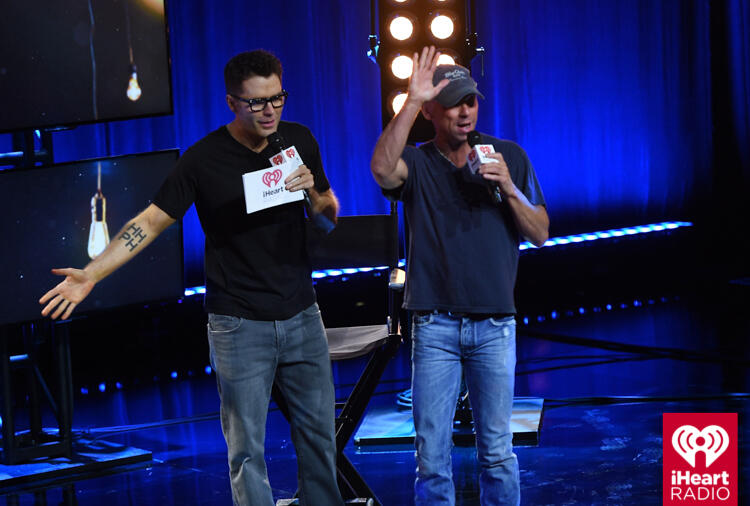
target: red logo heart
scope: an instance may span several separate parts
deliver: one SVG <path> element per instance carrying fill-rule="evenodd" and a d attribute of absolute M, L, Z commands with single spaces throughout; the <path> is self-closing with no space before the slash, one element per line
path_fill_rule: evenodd
<path fill-rule="evenodd" d="M 295 155 L 295 150 L 292 148 L 290 148 L 286 150 L 286 156 L 291 159 L 295 158 L 296 154 Z"/>
<path fill-rule="evenodd" d="M 279 169 L 274 169 L 276 170 L 269 171 L 263 174 L 262 181 L 266 186 L 271 187 L 272 182 L 274 187 L 278 184 L 281 179 L 282 175 L 282 171 Z"/>
<path fill-rule="evenodd" d="M 278 154 L 274 156 L 271 161 L 273 165 L 279 165 L 283 163 L 283 156 L 280 154 Z"/>

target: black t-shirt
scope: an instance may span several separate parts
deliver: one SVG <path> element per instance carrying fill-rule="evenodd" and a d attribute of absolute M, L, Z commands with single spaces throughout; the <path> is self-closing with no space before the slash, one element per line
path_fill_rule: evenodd
<path fill-rule="evenodd" d="M 205 236 L 206 310 L 210 312 L 266 321 L 287 319 L 315 302 L 310 265 L 306 249 L 304 204 L 299 201 L 265 209 L 251 214 L 246 214 L 242 177 L 244 173 L 270 168 L 269 158 L 275 154 L 270 146 L 260 153 L 254 152 L 235 140 L 223 125 L 196 143 L 185 152 L 154 198 L 153 203 L 174 219 L 180 219 L 194 202 Z M 319 192 L 327 191 L 330 186 L 323 169 L 318 144 L 309 129 L 301 124 L 281 121 L 278 130 L 287 143 L 295 146 L 303 161 L 313 174 L 315 189 Z"/>
<path fill-rule="evenodd" d="M 407 277 L 404 307 L 413 310 L 436 310 L 475 313 L 515 313 L 513 293 L 518 262 L 520 237 L 507 203 L 495 204 L 480 175 L 471 175 L 467 165 L 459 169 L 441 155 L 433 143 L 429 141 L 418 148 L 407 146 L 402 155 L 409 171 L 407 179 L 401 187 L 385 194 L 403 199 L 409 230 Z M 534 170 L 524 150 L 517 144 L 482 134 L 481 143 L 493 145 L 496 152 L 502 153 L 514 183 L 533 205 L 546 205 Z"/>

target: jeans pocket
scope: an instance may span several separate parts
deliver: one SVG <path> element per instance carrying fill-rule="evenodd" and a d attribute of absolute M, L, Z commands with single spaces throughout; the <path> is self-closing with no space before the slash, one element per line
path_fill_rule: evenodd
<path fill-rule="evenodd" d="M 508 325 L 516 326 L 515 316 L 509 316 L 501 318 L 489 318 L 489 322 L 496 327 L 500 327 Z"/>
<path fill-rule="evenodd" d="M 209 331 L 214 332 L 229 332 L 236 331 L 242 324 L 242 318 L 234 316 L 209 313 L 208 320 Z"/>
<path fill-rule="evenodd" d="M 434 318 L 434 313 L 418 314 L 415 312 L 413 316 L 413 325 L 416 327 L 421 327 L 426 326 L 432 323 Z"/>
<path fill-rule="evenodd" d="M 320 310 L 318 305 L 317 302 L 316 302 L 311 305 L 302 311 L 302 313 L 306 316 L 312 316 L 316 317 L 320 314 Z"/>

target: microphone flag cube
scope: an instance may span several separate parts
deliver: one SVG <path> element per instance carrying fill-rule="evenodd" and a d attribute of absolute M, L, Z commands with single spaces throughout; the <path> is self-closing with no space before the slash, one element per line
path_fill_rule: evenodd
<path fill-rule="evenodd" d="M 289 162 L 290 166 L 296 168 L 303 164 L 303 162 L 295 146 L 291 146 L 284 149 L 269 159 L 270 163 L 275 166 L 276 165 L 280 165 L 285 162 Z"/>
<path fill-rule="evenodd" d="M 476 144 L 472 149 L 467 156 L 467 163 L 472 174 L 476 174 L 481 164 L 494 162 L 497 161 L 487 156 L 487 155 L 495 152 L 493 145 L 489 144 Z"/>

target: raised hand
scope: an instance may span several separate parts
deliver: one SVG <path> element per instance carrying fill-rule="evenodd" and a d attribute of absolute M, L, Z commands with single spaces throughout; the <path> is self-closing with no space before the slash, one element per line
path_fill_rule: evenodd
<path fill-rule="evenodd" d="M 413 70 L 410 78 L 408 92 L 409 99 L 417 100 L 422 103 L 429 101 L 435 98 L 446 85 L 451 81 L 444 79 L 436 85 L 433 85 L 433 78 L 437 65 L 437 61 L 440 55 L 434 46 L 423 47 L 421 54 L 414 53 L 413 58 Z"/>
<path fill-rule="evenodd" d="M 77 305 L 90 293 L 94 286 L 95 282 L 91 275 L 84 270 L 69 268 L 63 269 L 52 269 L 52 273 L 61 276 L 66 276 L 64 280 L 40 298 L 39 304 L 47 304 L 41 312 L 42 316 L 46 316 L 50 315 L 50 319 L 56 319 L 62 315 L 62 319 L 67 319 L 71 314 Z"/>

